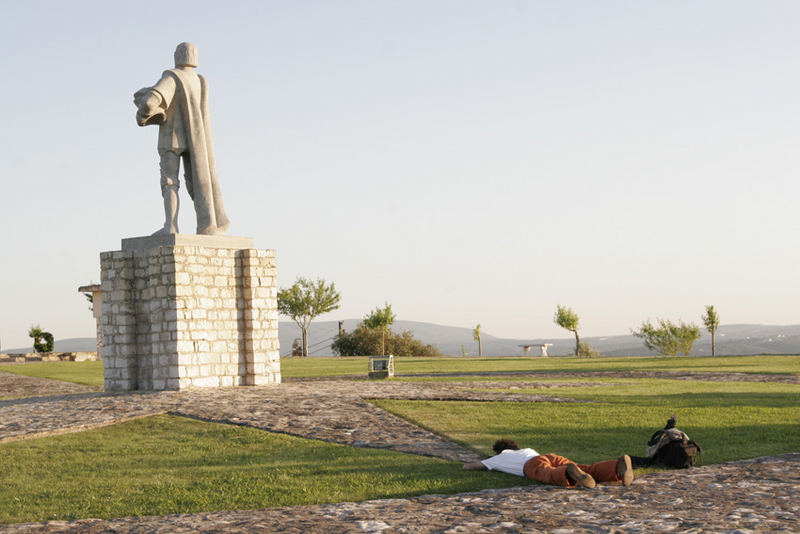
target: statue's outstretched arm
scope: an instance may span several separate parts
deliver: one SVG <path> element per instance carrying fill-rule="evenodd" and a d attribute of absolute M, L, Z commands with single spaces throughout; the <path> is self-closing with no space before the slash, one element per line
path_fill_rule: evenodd
<path fill-rule="evenodd" d="M 152 88 L 142 88 L 134 93 L 134 103 L 137 108 L 136 118 L 138 126 L 144 126 L 150 124 L 160 124 L 164 119 L 163 98 L 157 91 Z"/>

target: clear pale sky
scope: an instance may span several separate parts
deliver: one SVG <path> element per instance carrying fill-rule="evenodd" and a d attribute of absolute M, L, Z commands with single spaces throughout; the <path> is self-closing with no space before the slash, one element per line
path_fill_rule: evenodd
<path fill-rule="evenodd" d="M 468 327 L 481 323 L 486 334 L 515 338 L 568 337 L 551 319 L 557 304 L 571 306 L 580 316 L 584 336 L 623 334 L 650 317 L 698 321 L 706 303 L 716 305 L 723 323 L 800 324 L 798 304 L 800 160 L 800 1 L 674 1 L 670 2 L 489 0 L 172 2 L 3 1 L 0 31 L 3 113 L 0 122 L 2 238 L 0 245 L 0 342 L 3 348 L 30 346 L 27 329 L 37 323 L 60 339 L 94 336 L 94 321 L 77 286 L 100 281 L 99 252 L 119 249 L 121 238 L 147 235 L 163 224 L 155 127 L 136 127 L 132 94 L 171 67 L 174 47 L 183 40 L 199 46 L 199 72 L 209 79 L 217 167 L 233 235 L 254 237 L 257 248 L 277 248 L 280 286 L 290 285 L 298 275 L 334 281 L 342 295 L 342 308 L 319 319 L 359 318 L 387 300 L 401 319 Z M 194 232 L 194 211 L 183 188 L 181 230 Z"/>

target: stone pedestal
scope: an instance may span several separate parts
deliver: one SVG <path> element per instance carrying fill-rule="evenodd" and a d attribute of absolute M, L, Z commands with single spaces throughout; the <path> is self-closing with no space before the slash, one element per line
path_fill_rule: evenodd
<path fill-rule="evenodd" d="M 181 234 L 122 239 L 122 250 L 101 253 L 102 286 L 103 295 L 102 312 L 104 377 L 106 391 L 135 390 L 173 390 L 197 387 L 215 387 L 277 383 L 281 381 L 279 353 L 275 250 L 255 250 L 251 238 Z"/>

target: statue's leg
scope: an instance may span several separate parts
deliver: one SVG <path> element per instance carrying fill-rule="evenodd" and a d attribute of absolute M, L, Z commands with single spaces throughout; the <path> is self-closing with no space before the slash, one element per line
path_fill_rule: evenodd
<path fill-rule="evenodd" d="M 179 195 L 178 196 L 179 181 L 178 177 L 180 157 L 172 151 L 163 151 L 160 158 L 161 178 L 161 185 L 165 214 L 165 223 L 163 227 L 152 235 L 171 234 L 179 234 L 178 227 Z"/>

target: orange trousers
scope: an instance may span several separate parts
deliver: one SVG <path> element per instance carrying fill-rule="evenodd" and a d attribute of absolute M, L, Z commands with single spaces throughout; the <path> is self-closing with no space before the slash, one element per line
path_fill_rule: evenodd
<path fill-rule="evenodd" d="M 546 484 L 572 487 L 576 483 L 569 480 L 566 475 L 566 466 L 571 463 L 576 463 L 564 457 L 553 454 L 543 454 L 530 459 L 525 464 L 523 470 L 526 477 Z M 579 468 L 593 477 L 596 482 L 608 482 L 621 480 L 616 472 L 617 460 L 609 460 L 588 465 L 577 464 Z"/>

